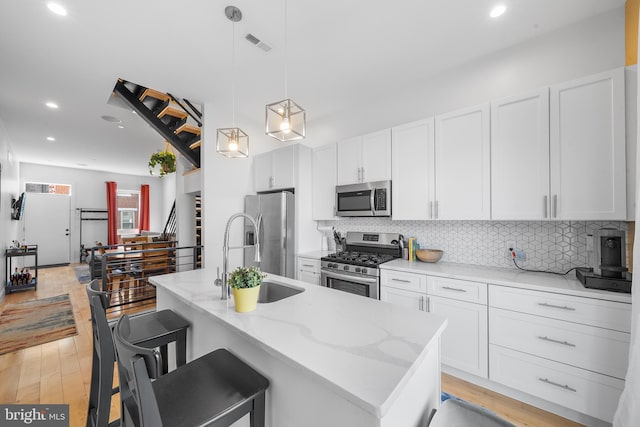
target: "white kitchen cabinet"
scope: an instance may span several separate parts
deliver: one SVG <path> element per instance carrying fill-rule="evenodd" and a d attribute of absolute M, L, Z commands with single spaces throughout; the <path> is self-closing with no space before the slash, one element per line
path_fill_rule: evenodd
<path fill-rule="evenodd" d="M 487 340 L 488 328 L 487 308 L 486 304 L 477 304 L 452 299 L 428 295 L 428 311 L 448 318 L 447 328 L 443 333 L 441 341 L 442 348 L 441 352 L 442 358 L 442 363 L 478 376 L 484 378 L 488 378 L 488 344 Z"/>
<path fill-rule="evenodd" d="M 324 145 L 313 150 L 313 161 L 312 159 L 313 174 L 312 179 L 313 193 L 312 220 L 331 220 L 335 219 L 335 197 L 336 173 L 336 144 Z"/>
<path fill-rule="evenodd" d="M 337 144 L 337 184 L 339 185 L 388 180 L 391 180 L 391 129 L 386 129 L 361 136 L 347 139 L 342 141 Z"/>
<path fill-rule="evenodd" d="M 380 277 L 380 300 L 414 309 L 426 311 L 427 309 L 426 299 L 427 279 L 426 275 L 387 270 L 381 270 Z"/>
<path fill-rule="evenodd" d="M 382 287 L 381 285 L 380 296 L 381 301 L 385 301 L 394 304 L 422 311 L 426 311 L 426 295 L 422 293 L 389 287 Z"/>
<path fill-rule="evenodd" d="M 392 199 L 393 213 L 392 220 L 423 220 L 431 218 L 432 212 L 431 207 L 433 198 L 435 165 L 434 160 L 434 117 L 406 124 L 392 128 L 392 180 L 393 184 Z"/>
<path fill-rule="evenodd" d="M 607 72 L 552 86 L 550 90 L 550 155 L 551 217 L 555 219 L 586 220 L 626 220 L 625 104 L 624 69 L 619 68 Z"/>
<path fill-rule="evenodd" d="M 314 258 L 298 256 L 297 268 L 298 274 L 297 279 L 307 283 L 315 284 L 316 285 L 320 285 L 321 275 L 320 268 L 321 270 L 321 263 L 320 259 Z"/>
<path fill-rule="evenodd" d="M 288 146 L 254 156 L 253 160 L 254 182 L 254 188 L 255 192 L 268 191 L 282 189 L 294 188 L 295 184 L 295 169 L 294 165 L 295 151 L 295 146 Z"/>
<path fill-rule="evenodd" d="M 440 115 L 435 117 L 435 198 L 433 202 L 433 215 L 434 219 L 457 220 L 475 220 L 490 219 L 490 108 L 488 103 Z"/>
<path fill-rule="evenodd" d="M 522 95 L 505 98 L 491 103 L 491 218 L 502 220 L 539 220 L 549 217 L 550 200 L 549 195 L 549 88 L 544 88 Z"/>
<path fill-rule="evenodd" d="M 631 304 L 496 285 L 489 285 L 489 359 L 491 380 L 605 421 L 611 422 L 624 384 L 623 379 L 627 371 L 631 318 Z"/>

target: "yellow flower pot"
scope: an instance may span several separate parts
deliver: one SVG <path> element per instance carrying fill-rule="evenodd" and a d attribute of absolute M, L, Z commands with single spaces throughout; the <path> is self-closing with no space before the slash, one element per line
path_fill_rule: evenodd
<path fill-rule="evenodd" d="M 233 288 L 233 294 L 236 312 L 249 312 L 255 310 L 257 303 L 260 288 L 259 284 L 258 286 L 251 288 L 243 288 L 239 289 Z"/>

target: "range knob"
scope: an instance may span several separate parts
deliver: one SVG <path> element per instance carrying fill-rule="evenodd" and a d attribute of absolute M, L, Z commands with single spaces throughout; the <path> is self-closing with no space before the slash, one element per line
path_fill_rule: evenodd
<path fill-rule="evenodd" d="M 343 270 L 348 271 L 349 270 L 349 266 L 344 265 L 346 266 L 343 267 Z"/>
<path fill-rule="evenodd" d="M 361 269 L 360 267 L 356 267 L 355 270 L 356 273 L 360 273 Z"/>
<path fill-rule="evenodd" d="M 366 274 L 367 274 L 367 269 L 365 268 L 364 267 L 361 271 L 361 273 Z"/>
<path fill-rule="evenodd" d="M 329 263 L 328 266 L 330 268 L 337 268 L 337 264 L 333 263 Z"/>

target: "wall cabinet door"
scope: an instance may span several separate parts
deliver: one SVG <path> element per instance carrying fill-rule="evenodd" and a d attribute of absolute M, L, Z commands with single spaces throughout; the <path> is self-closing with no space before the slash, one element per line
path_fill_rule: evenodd
<path fill-rule="evenodd" d="M 511 97 L 492 102 L 491 109 L 491 218 L 513 220 L 539 220 L 549 217 L 549 89 L 545 88 L 524 95 Z"/>
<path fill-rule="evenodd" d="M 335 216 L 335 197 L 336 175 L 336 144 L 331 144 L 316 148 L 313 152 L 313 162 L 312 166 L 313 170 L 313 203 L 312 210 L 313 220 L 333 220 Z"/>
<path fill-rule="evenodd" d="M 253 161 L 254 183 L 254 190 L 257 192 L 271 190 L 271 179 L 272 165 L 271 154 L 269 151 L 268 153 L 264 153 L 254 156 Z"/>
<path fill-rule="evenodd" d="M 392 176 L 391 159 L 391 128 L 362 136 L 362 182 L 366 182 L 390 180 Z"/>
<path fill-rule="evenodd" d="M 362 136 L 356 137 L 341 141 L 337 145 L 337 181 L 338 185 L 351 184 L 361 182 L 362 154 Z"/>
<path fill-rule="evenodd" d="M 488 322 L 486 305 L 472 303 L 434 296 L 429 296 L 429 312 L 448 317 L 448 324 L 441 338 L 442 350 L 442 363 L 484 378 L 488 378 Z"/>
<path fill-rule="evenodd" d="M 592 76 L 552 86 L 550 93 L 551 209 L 553 218 L 576 220 L 624 220 L 626 216 L 625 135 L 625 114 L 624 69 L 620 68 Z"/>
<path fill-rule="evenodd" d="M 432 207 L 435 166 L 434 161 L 434 118 L 422 120 L 392 128 L 392 204 L 393 208 L 392 219 L 397 220 L 423 220 L 432 218 Z"/>
<path fill-rule="evenodd" d="M 490 219 L 490 153 L 489 104 L 480 105 L 437 116 L 435 120 L 435 188 L 434 215 L 436 219 L 459 220 Z"/>
<path fill-rule="evenodd" d="M 254 156 L 253 162 L 254 180 L 254 188 L 256 192 L 290 188 L 295 187 L 294 160 L 294 146 L 290 146 Z"/>
<path fill-rule="evenodd" d="M 426 297 L 424 293 L 409 291 L 406 290 L 381 286 L 380 293 L 380 297 L 381 301 L 385 301 L 394 304 L 418 310 L 426 310 Z"/>

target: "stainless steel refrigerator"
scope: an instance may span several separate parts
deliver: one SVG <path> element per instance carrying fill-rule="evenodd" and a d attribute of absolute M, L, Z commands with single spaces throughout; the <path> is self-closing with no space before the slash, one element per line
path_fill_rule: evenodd
<path fill-rule="evenodd" d="M 295 278 L 295 241 L 294 237 L 295 227 L 295 196 L 291 191 L 265 194 L 245 196 L 245 213 L 254 218 L 262 217 L 259 233 L 261 261 L 259 265 L 262 271 L 288 277 Z M 255 256 L 255 248 L 251 247 L 244 250 L 244 266 L 259 266 L 254 260 Z M 255 235 L 253 227 L 250 222 L 245 220 L 245 244 L 249 245 L 255 243 Z"/>

